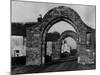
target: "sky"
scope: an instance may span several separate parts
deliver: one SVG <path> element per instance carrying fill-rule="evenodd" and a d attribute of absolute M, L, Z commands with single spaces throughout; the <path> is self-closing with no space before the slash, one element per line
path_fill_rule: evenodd
<path fill-rule="evenodd" d="M 76 49 L 77 47 L 76 41 L 72 38 L 71 37 L 68 37 L 64 39 L 66 40 L 68 45 L 73 49 Z"/>
<path fill-rule="evenodd" d="M 64 31 L 71 30 L 75 32 L 77 31 L 72 27 L 73 26 L 68 23 L 63 21 L 61 21 L 55 24 L 49 29 L 48 33 L 52 32 L 56 32 L 55 31 L 60 33 L 61 35 Z"/>
<path fill-rule="evenodd" d="M 43 16 L 51 9 L 58 6 L 66 6 L 71 8 L 75 10 L 80 16 L 84 23 L 93 28 L 95 28 L 95 16 L 96 12 L 95 14 L 96 7 L 94 6 L 92 6 L 88 5 L 90 6 L 86 5 L 87 6 L 83 5 L 78 5 L 68 4 L 64 4 L 50 3 L 44 3 L 36 2 L 22 1 L 12 1 L 11 14 L 12 22 L 24 22 L 22 23 L 29 22 L 36 22 L 38 17 L 39 17 L 39 14 L 43 14 L 41 15 Z"/>

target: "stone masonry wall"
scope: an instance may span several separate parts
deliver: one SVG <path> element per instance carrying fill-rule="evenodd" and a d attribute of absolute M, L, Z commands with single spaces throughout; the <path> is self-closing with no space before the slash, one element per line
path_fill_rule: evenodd
<path fill-rule="evenodd" d="M 31 31 L 27 31 L 27 37 L 28 35 L 27 40 L 27 51 L 26 54 L 27 52 L 27 57 L 26 64 L 29 65 L 40 65 L 41 63 L 41 35 L 39 31 L 37 30 L 33 30 Z"/>

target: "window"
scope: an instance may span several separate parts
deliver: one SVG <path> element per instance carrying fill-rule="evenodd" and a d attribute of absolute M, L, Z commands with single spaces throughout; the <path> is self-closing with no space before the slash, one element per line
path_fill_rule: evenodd
<path fill-rule="evenodd" d="M 86 35 L 87 35 L 86 39 L 88 40 L 86 40 L 87 46 L 90 46 L 91 44 L 91 32 L 87 32 Z"/>
<path fill-rule="evenodd" d="M 19 50 L 16 50 L 16 53 L 19 53 Z"/>
<path fill-rule="evenodd" d="M 20 56 L 20 51 L 19 50 L 15 50 L 14 53 L 15 58 L 16 57 Z"/>

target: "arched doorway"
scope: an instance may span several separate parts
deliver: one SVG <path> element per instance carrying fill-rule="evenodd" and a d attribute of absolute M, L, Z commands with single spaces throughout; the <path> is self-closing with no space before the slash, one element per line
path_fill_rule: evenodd
<path fill-rule="evenodd" d="M 75 30 L 76 34 L 77 32 L 78 37 L 78 41 L 79 45 L 78 43 L 79 47 L 77 48 L 79 48 L 78 52 L 79 56 L 84 56 L 86 52 L 86 33 L 88 30 L 88 28 L 86 24 L 82 21 L 80 16 L 79 16 L 77 12 L 76 12 L 72 9 L 68 7 L 64 6 L 60 6 L 56 7 L 47 12 L 44 16 L 41 22 L 37 23 L 36 26 L 37 26 L 35 29 L 33 25 L 33 27 L 28 29 L 27 32 L 28 35 L 27 36 L 29 35 L 28 39 L 32 41 L 29 41 L 27 43 L 29 42 L 30 44 L 30 46 L 32 45 L 32 47 L 30 47 L 29 48 L 27 51 L 27 58 L 31 61 L 28 61 L 28 64 L 44 64 L 45 62 L 45 57 L 44 59 L 46 52 L 45 53 L 46 46 L 46 40 L 47 34 L 49 30 L 54 24 L 59 22 L 62 21 L 63 21 L 70 24 Z M 60 56 L 59 48 L 58 48 L 55 53 L 57 53 L 54 55 Z M 59 42 L 55 43 L 58 45 L 57 47 L 61 47 L 59 45 Z M 35 43 L 36 41 L 37 43 L 36 45 Z M 31 34 L 32 36 L 32 37 L 30 36 Z M 27 44 L 27 45 L 29 46 L 29 44 Z M 33 40 L 36 39 L 35 41 Z M 39 63 L 36 62 L 38 61 Z M 34 43 L 34 46 L 33 44 Z"/>
<path fill-rule="evenodd" d="M 79 45 L 79 37 L 78 37 L 78 34 L 75 32 L 74 31 L 71 31 L 69 30 L 69 31 L 64 31 L 61 35 L 60 39 L 59 39 L 59 44 L 60 44 L 59 46 L 60 46 L 60 49 L 61 51 L 60 52 L 61 59 L 63 57 L 64 58 L 64 57 L 71 57 L 71 56 L 75 56 L 77 60 L 78 45 Z M 75 47 L 73 48 L 71 47 L 71 45 L 77 45 L 76 48 Z M 70 39 L 73 39 L 75 41 L 71 43 L 71 40 Z M 67 49 L 65 48 L 65 49 L 63 49 L 63 46 L 66 46 L 67 47 Z M 67 40 L 67 38 L 71 38 Z M 68 41 L 69 41 L 69 44 L 68 44 Z M 72 44 L 73 43 L 73 44 Z"/>
<path fill-rule="evenodd" d="M 65 21 L 60 21 L 56 23 L 51 26 L 46 35 L 45 43 L 46 41 L 45 46 L 45 57 L 44 55 L 45 61 L 46 63 L 54 60 L 60 59 L 59 55 L 60 57 L 59 53 L 60 49 L 60 45 L 58 41 L 59 41 L 60 37 L 60 35 L 64 32 L 68 30 L 69 32 L 69 30 L 72 31 L 76 32 L 77 31 L 73 28 L 74 27 Z"/>
<path fill-rule="evenodd" d="M 76 24 L 73 24 L 70 20 L 65 17 L 58 17 L 58 18 L 50 22 L 47 27 L 43 30 L 42 37 L 42 48 L 44 56 L 46 53 L 45 51 L 46 47 L 46 38 L 48 30 L 56 23 L 62 21 L 64 21 L 68 23 L 74 28 L 77 33 L 78 36 L 80 35 L 79 31 L 75 25 Z M 54 55 L 56 55 L 55 58 L 56 60 L 56 57 L 60 56 L 59 51 L 60 50 L 56 50 L 56 51 Z M 59 42 L 55 42 L 57 43 L 58 46 L 59 44 Z M 44 57 L 46 56 L 42 57 L 45 59 Z M 80 37 L 78 37 L 78 38 L 79 38 Z M 58 59 L 58 58 L 57 57 L 57 59 Z M 44 61 L 45 63 L 45 60 Z"/>
<path fill-rule="evenodd" d="M 42 32 L 42 45 L 41 43 L 42 47 L 41 49 L 42 51 L 42 59 L 44 59 L 45 52 L 46 46 L 46 35 L 49 29 L 56 23 L 62 21 L 64 21 L 70 24 L 71 25 L 72 25 L 76 32 L 78 36 L 79 39 L 80 37 L 79 43 L 80 41 L 81 43 L 81 38 L 80 38 L 81 32 L 79 31 L 81 31 L 81 27 L 85 25 L 84 24 L 81 19 L 79 15 L 72 9 L 68 7 L 60 6 L 52 9 L 48 12 L 47 13 L 44 17 L 43 19 L 43 23 L 42 21 L 40 29 Z M 81 34 L 83 35 L 81 36 L 83 38 L 85 38 L 85 36 L 83 36 L 85 34 Z M 82 40 L 83 43 L 85 43 L 85 40 Z M 45 60 L 41 60 L 44 61 L 45 63 Z"/>

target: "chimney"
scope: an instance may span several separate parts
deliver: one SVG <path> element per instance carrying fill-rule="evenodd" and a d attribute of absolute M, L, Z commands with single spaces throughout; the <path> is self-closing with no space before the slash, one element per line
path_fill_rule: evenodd
<path fill-rule="evenodd" d="M 42 15 L 40 14 L 38 18 L 38 22 L 42 22 Z"/>

